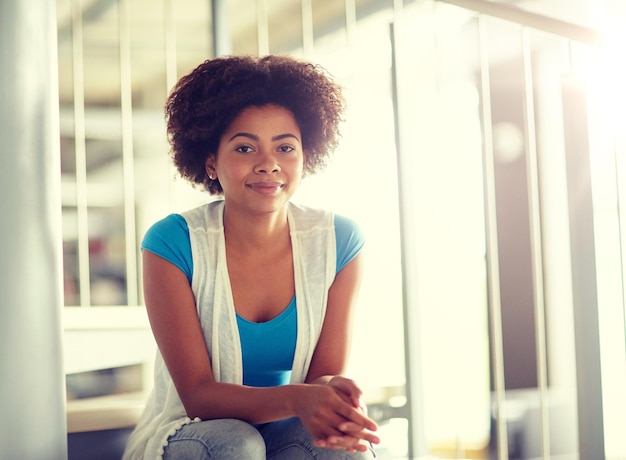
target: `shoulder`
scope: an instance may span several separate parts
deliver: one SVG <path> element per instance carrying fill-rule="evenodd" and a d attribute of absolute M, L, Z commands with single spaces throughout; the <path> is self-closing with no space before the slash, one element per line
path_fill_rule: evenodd
<path fill-rule="evenodd" d="M 224 201 L 220 199 L 206 203 L 202 205 L 181 213 L 191 231 L 206 231 L 210 229 L 219 229 L 222 224 L 222 214 Z"/>
<path fill-rule="evenodd" d="M 335 234 L 338 241 L 344 241 L 348 240 L 357 241 L 363 241 L 364 237 L 360 227 L 357 222 L 353 219 L 344 215 L 338 214 L 328 210 L 316 208 L 290 203 L 288 212 L 295 222 L 296 226 L 299 231 L 316 228 L 325 227 L 329 229 L 334 228 Z"/>
<path fill-rule="evenodd" d="M 360 227 L 355 220 L 342 215 L 334 214 L 334 221 L 337 255 L 337 273 L 346 265 L 361 251 L 365 243 L 365 239 Z"/>
<path fill-rule="evenodd" d="M 151 226 L 146 233 L 142 242 L 141 248 L 157 255 L 172 263 L 185 273 L 190 280 L 193 270 L 193 266 L 188 225 L 184 218 L 179 214 L 171 214 L 160 220 Z"/>
<path fill-rule="evenodd" d="M 184 218 L 179 214 L 171 214 L 153 224 L 147 231 L 144 237 L 142 246 L 150 245 L 154 240 L 169 239 L 173 237 L 188 235 L 188 227 Z"/>
<path fill-rule="evenodd" d="M 362 239 L 363 235 L 360 227 L 357 222 L 353 219 L 349 217 L 342 215 L 338 214 L 334 214 L 333 217 L 335 229 L 336 233 L 340 233 L 343 235 L 353 235 L 357 236 Z"/>
<path fill-rule="evenodd" d="M 337 214 L 327 210 L 292 204 L 290 206 L 289 211 L 293 219 L 295 228 L 298 234 L 303 235 L 321 234 L 334 236 L 337 261 L 336 266 L 337 272 L 350 262 L 361 250 L 365 243 L 364 235 L 360 227 L 355 220 L 344 215 Z"/>

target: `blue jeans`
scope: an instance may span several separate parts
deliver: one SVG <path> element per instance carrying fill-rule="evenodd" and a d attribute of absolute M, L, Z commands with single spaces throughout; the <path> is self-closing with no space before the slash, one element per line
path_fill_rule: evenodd
<path fill-rule="evenodd" d="M 350 453 L 342 450 L 336 450 L 317 447 L 312 444 L 314 439 L 298 418 L 295 417 L 279 421 L 256 426 L 236 419 L 222 419 L 197 422 L 185 425 L 168 439 L 168 444 L 164 449 L 163 460 L 266 460 L 372 460 L 375 456 L 374 451 Z"/>

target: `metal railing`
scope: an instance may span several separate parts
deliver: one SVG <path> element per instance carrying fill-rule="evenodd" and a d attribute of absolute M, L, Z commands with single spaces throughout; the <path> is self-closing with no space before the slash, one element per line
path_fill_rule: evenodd
<path fill-rule="evenodd" d="M 603 35 L 596 30 L 527 11 L 510 5 L 482 0 L 437 0 L 432 3 L 433 18 L 438 6 L 448 3 L 464 10 L 476 20 L 478 54 L 475 73 L 480 96 L 480 116 L 482 136 L 487 283 L 490 330 L 493 393 L 497 456 L 500 460 L 509 459 L 509 449 L 503 341 L 499 243 L 496 179 L 492 124 L 492 83 L 489 78 L 492 68 L 488 51 L 490 40 L 488 22 L 495 19 L 517 30 L 520 35 L 521 48 L 513 52 L 521 56 L 521 70 L 517 76 L 523 83 L 523 125 L 528 209 L 519 211 L 528 213 L 533 307 L 540 439 L 539 455 L 544 459 L 551 459 L 548 363 L 548 348 L 547 344 L 543 240 L 541 170 L 536 135 L 536 100 L 533 62 L 529 33 L 546 33 L 565 43 L 570 53 L 573 45 L 597 47 L 603 43 Z M 595 259 L 589 144 L 585 136 L 588 126 L 584 93 L 564 78 L 562 84 L 562 104 L 568 201 L 572 286 L 577 384 L 578 436 L 578 454 L 581 459 L 605 459 L 600 347 Z M 425 454 L 423 427 L 414 427 L 424 421 L 411 412 L 411 456 L 417 458 Z M 412 304 L 411 279 L 405 279 L 405 334 L 410 337 L 416 306 Z M 410 241 L 410 229 L 403 224 L 404 273 L 412 270 L 410 252 L 415 250 Z M 398 132 L 400 180 L 411 181 L 410 174 L 401 172 L 406 169 L 403 136 L 416 136 L 405 132 Z M 408 338 L 407 343 L 407 363 L 420 361 L 422 350 Z M 408 378 L 410 388 L 407 392 L 411 398 L 423 398 L 421 384 Z M 411 198 L 400 184 L 400 202 L 409 202 Z M 396 107 L 403 98 L 396 85 Z M 395 61 L 395 73 L 402 71 Z M 408 369 L 409 377 L 415 373 Z M 437 40 L 433 37 L 433 48 Z"/>

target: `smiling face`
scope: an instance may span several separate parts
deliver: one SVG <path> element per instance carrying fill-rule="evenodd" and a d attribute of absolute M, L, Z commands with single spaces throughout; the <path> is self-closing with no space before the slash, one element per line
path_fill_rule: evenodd
<path fill-rule="evenodd" d="M 283 107 L 272 105 L 259 107 L 249 107 L 241 112 L 222 135 L 216 155 L 208 158 L 206 162 L 207 173 L 220 182 L 223 189 L 226 205 L 230 210 L 234 208 L 254 213 L 266 213 L 282 210 L 297 188 L 303 175 L 304 156 L 300 129 L 292 113 Z"/>

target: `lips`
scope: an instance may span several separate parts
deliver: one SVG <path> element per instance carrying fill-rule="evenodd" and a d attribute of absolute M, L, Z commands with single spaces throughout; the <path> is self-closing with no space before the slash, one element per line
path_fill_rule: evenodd
<path fill-rule="evenodd" d="M 256 192 L 260 194 L 267 195 L 271 195 L 275 194 L 281 190 L 284 185 L 283 183 L 271 181 L 273 182 L 259 182 L 248 184 L 247 183 L 247 187 Z"/>

